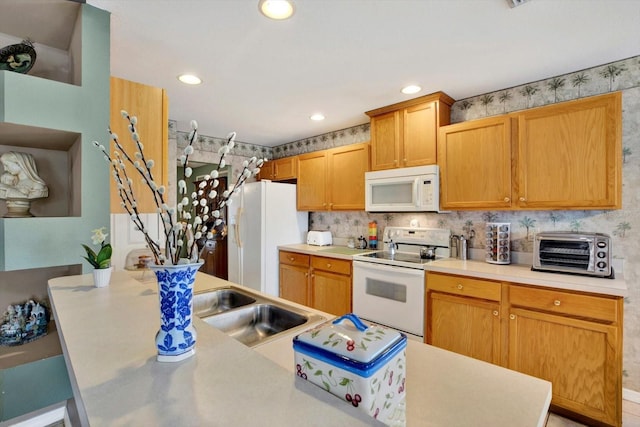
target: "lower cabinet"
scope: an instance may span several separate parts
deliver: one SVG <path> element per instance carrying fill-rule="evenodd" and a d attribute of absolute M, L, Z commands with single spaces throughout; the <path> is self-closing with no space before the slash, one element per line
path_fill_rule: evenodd
<path fill-rule="evenodd" d="M 622 334 L 623 300 L 619 297 L 599 295 L 511 283 L 499 282 L 468 277 L 428 272 L 426 282 L 426 343 L 506 367 L 530 375 L 550 381 L 552 385 L 552 409 L 591 425 L 622 426 Z"/>
<path fill-rule="evenodd" d="M 352 262 L 333 258 L 313 256 L 311 258 L 312 269 L 310 290 L 311 296 L 311 306 L 319 310 L 339 316 L 346 314 L 351 312 L 352 296 Z"/>
<path fill-rule="evenodd" d="M 328 257 L 314 256 L 288 251 L 280 251 L 280 268 L 279 272 L 280 286 L 280 297 L 298 303 L 338 316 L 351 312 L 352 276 L 352 261 Z"/>
<path fill-rule="evenodd" d="M 538 289 L 517 285 L 509 285 L 509 368 L 550 381 L 553 385 L 552 405 L 557 409 L 570 411 L 607 425 L 622 426 L 622 298 L 604 297 L 544 289 Z"/>
<path fill-rule="evenodd" d="M 279 268 L 279 287 L 280 297 L 300 304 L 309 306 L 309 298 L 308 294 L 309 280 L 310 256 L 294 252 L 280 251 L 279 256 L 280 263 Z"/>
<path fill-rule="evenodd" d="M 426 342 L 435 346 L 478 359 L 497 364 L 501 364 L 501 326 L 500 317 L 501 283 L 458 276 L 428 273 L 427 280 Z"/>

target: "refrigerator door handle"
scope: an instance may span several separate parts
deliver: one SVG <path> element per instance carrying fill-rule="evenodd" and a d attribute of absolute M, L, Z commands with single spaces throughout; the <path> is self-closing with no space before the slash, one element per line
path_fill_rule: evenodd
<path fill-rule="evenodd" d="M 236 216 L 236 220 L 234 226 L 235 234 L 235 238 L 237 245 L 238 249 L 242 249 L 242 242 L 240 234 L 241 229 L 240 224 L 241 219 L 243 212 L 243 208 L 244 207 L 240 206 L 237 211 Z"/>

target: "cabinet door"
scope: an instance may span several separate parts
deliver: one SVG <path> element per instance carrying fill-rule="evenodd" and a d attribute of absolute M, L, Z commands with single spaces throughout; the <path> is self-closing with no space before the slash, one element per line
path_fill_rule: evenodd
<path fill-rule="evenodd" d="M 511 164 L 511 122 L 507 116 L 465 122 L 440 128 L 438 143 L 438 163 L 440 167 L 441 185 L 440 201 L 442 209 L 460 210 L 465 209 L 497 209 L 510 207 L 512 195 Z"/>
<path fill-rule="evenodd" d="M 298 159 L 297 201 L 297 209 L 303 211 L 315 211 L 328 210 L 327 197 L 327 159 L 325 150 L 301 155 Z"/>
<path fill-rule="evenodd" d="M 621 358 L 619 354 L 618 331 L 615 326 L 524 309 L 510 308 L 509 340 L 509 368 L 527 374 L 552 382 L 553 393 L 552 404 L 610 425 L 621 425 Z"/>
<path fill-rule="evenodd" d="M 400 156 L 400 143 L 402 136 L 401 134 L 402 130 L 400 121 L 401 116 L 399 111 L 394 111 L 372 117 L 370 124 L 371 148 L 371 170 L 380 170 L 400 167 L 398 160 Z"/>
<path fill-rule="evenodd" d="M 429 291 L 427 305 L 427 343 L 444 349 L 495 364 L 500 364 L 501 355 L 500 308 L 499 303 L 472 298 L 461 297 L 443 293 Z"/>
<path fill-rule="evenodd" d="M 328 190 L 329 210 L 364 210 L 365 206 L 365 188 L 364 175 L 369 169 L 369 143 L 350 145 L 330 150 L 328 154 L 329 170 L 328 182 L 329 186 Z"/>
<path fill-rule="evenodd" d="M 311 307 L 337 316 L 341 316 L 351 312 L 351 276 L 342 275 L 318 270 L 313 270 L 311 282 Z"/>
<path fill-rule="evenodd" d="M 523 208 L 561 208 L 576 209 L 621 208 L 621 169 L 622 159 L 621 136 L 621 93 L 610 94 L 533 109 L 518 114 L 518 207 Z M 540 167 L 544 167 L 544 173 L 540 173 Z"/>
<path fill-rule="evenodd" d="M 279 283 L 280 297 L 303 305 L 309 305 L 308 292 L 308 281 L 309 271 L 308 267 L 303 267 L 294 265 L 282 264 L 281 262 L 279 273 Z"/>
<path fill-rule="evenodd" d="M 431 102 L 407 108 L 402 111 L 403 119 L 403 135 L 401 148 L 402 158 L 400 162 L 403 167 L 407 167 L 423 165 L 436 164 L 436 151 L 437 133 L 438 129 L 437 124 L 437 102 Z"/>
<path fill-rule="evenodd" d="M 297 168 L 298 164 L 297 159 L 297 155 L 289 157 L 278 159 L 274 162 L 274 181 L 292 180 L 297 178 Z"/>
<path fill-rule="evenodd" d="M 155 182 L 166 186 L 168 173 L 168 102 L 165 90 L 117 78 L 111 76 L 111 103 L 110 124 L 112 131 L 118 135 L 119 141 L 128 152 L 133 153 L 137 151 L 131 139 L 127 121 L 121 117 L 120 111 L 125 110 L 132 116 L 138 116 L 138 132 L 144 147 L 144 153 L 147 160 L 154 159 L 155 165 L 152 170 Z M 136 196 L 139 213 L 157 213 L 157 207 L 152 194 L 147 185 L 142 183 L 139 176 L 132 176 L 134 192 Z M 120 199 L 114 180 L 110 178 L 111 192 L 111 213 L 126 213 L 120 204 Z M 111 149 L 113 154 L 113 143 Z"/>
<path fill-rule="evenodd" d="M 262 180 L 274 180 L 275 174 L 275 160 L 271 160 L 266 162 L 265 162 L 261 168 L 259 173 L 257 179 Z"/>

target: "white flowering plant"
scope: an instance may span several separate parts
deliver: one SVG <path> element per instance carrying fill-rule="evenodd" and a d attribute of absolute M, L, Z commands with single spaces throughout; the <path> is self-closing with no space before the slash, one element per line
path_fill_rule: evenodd
<path fill-rule="evenodd" d="M 93 245 L 100 245 L 100 249 L 97 253 L 87 245 L 83 244 L 82 245 L 87 255 L 83 257 L 96 269 L 104 269 L 109 268 L 112 254 L 112 246 L 106 242 L 107 233 L 105 233 L 107 227 L 101 227 L 101 228 L 92 230 L 92 236 L 91 238 Z"/>
<path fill-rule="evenodd" d="M 202 180 L 191 194 L 187 194 L 187 181 L 191 176 L 193 171 L 189 164 L 189 156 L 194 153 L 193 143 L 198 139 L 197 121 L 191 120 L 191 130 L 188 136 L 188 143 L 179 159 L 183 169 L 183 175 L 177 184 L 179 199 L 176 207 L 169 207 L 166 201 L 166 188 L 155 181 L 153 173 L 154 161 L 145 157 L 143 144 L 137 130 L 137 116 L 130 116 L 124 109 L 120 114 L 129 123 L 128 127 L 135 149 L 133 156 L 129 155 L 119 141 L 118 136 L 109 129 L 110 138 L 114 145 L 113 154 L 103 145 L 94 140 L 93 145 L 101 150 L 106 160 L 110 164 L 122 206 L 129 215 L 137 229 L 141 231 L 157 265 L 197 262 L 199 253 L 197 241 L 204 237 L 211 240 L 215 231 L 223 225 L 221 210 L 232 202 L 231 197 L 239 192 L 247 179 L 258 174 L 265 159 L 253 157 L 243 162 L 243 168 L 234 183 L 221 191 L 217 190 L 221 171 L 227 164 L 226 157 L 235 144 L 236 132 L 230 133 L 218 151 L 220 158 L 217 166 Z M 161 248 L 160 242 L 153 239 L 141 218 L 132 185 L 135 175 L 139 175 L 141 180 L 152 193 L 157 210 L 162 221 L 165 240 L 165 249 Z"/>

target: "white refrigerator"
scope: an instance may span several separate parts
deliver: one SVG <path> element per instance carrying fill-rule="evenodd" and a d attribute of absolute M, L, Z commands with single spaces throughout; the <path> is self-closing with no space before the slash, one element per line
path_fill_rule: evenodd
<path fill-rule="evenodd" d="M 308 212 L 297 212 L 296 207 L 296 185 L 263 180 L 245 184 L 236 205 L 236 213 L 230 213 L 228 244 L 229 266 L 229 280 L 257 290 L 273 296 L 279 296 L 279 264 L 278 245 L 305 243 L 308 227 Z"/>

